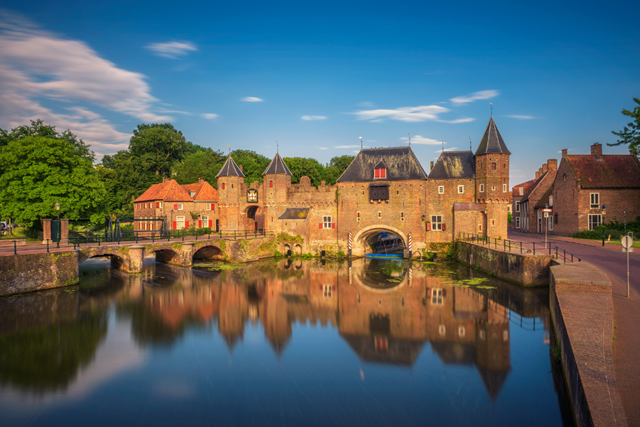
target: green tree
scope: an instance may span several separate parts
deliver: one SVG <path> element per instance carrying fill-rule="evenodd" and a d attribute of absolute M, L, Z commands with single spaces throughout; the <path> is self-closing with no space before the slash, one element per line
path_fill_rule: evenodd
<path fill-rule="evenodd" d="M 144 167 L 146 173 L 150 172 L 160 176 L 170 176 L 172 167 L 176 161 L 181 161 L 189 152 L 194 150 L 194 145 L 187 142 L 181 132 L 177 130 L 169 123 L 163 124 L 141 124 L 133 131 L 133 135 L 130 140 L 129 151 L 130 155 L 141 160 L 141 163 Z"/>
<path fill-rule="evenodd" d="M 324 166 L 314 159 L 297 157 L 283 159 L 289 168 L 292 174 L 292 183 L 295 184 L 299 183 L 302 176 L 307 176 L 310 178 L 312 187 L 320 185 L 321 181 L 326 179 L 326 171 Z"/>
<path fill-rule="evenodd" d="M 234 150 L 231 154 L 231 156 L 235 162 L 243 167 L 243 172 L 245 176 L 245 183 L 250 184 L 255 181 L 260 182 L 264 181 L 262 175 L 270 163 L 270 159 L 253 151 L 247 150 Z"/>
<path fill-rule="evenodd" d="M 199 178 L 203 178 L 210 184 L 215 187 L 217 186 L 216 176 L 226 160 L 222 152 L 208 149 L 199 150 L 187 155 L 183 160 L 174 164 L 173 173 L 177 182 L 182 185 L 197 182 Z"/>
<path fill-rule="evenodd" d="M 356 156 L 344 155 L 343 156 L 333 157 L 330 162 L 326 167 L 326 173 L 327 181 L 330 185 L 334 185 L 339 177 L 340 177 L 351 163 Z"/>
<path fill-rule="evenodd" d="M 61 216 L 71 219 L 87 218 L 92 215 L 97 216 L 102 209 L 105 197 L 105 186 L 98 178 L 92 163 L 88 158 L 79 156 L 75 148 L 65 140 L 43 137 L 28 136 L 9 142 L 0 153 L 0 162 L 3 166 L 3 172 L 0 176 L 0 215 L 4 217 L 13 217 L 18 222 L 32 228 L 39 228 L 39 220 L 46 217 L 51 218 L 55 215 L 55 202 L 61 203 Z"/>
<path fill-rule="evenodd" d="M 629 144 L 629 149 L 634 155 L 638 156 L 640 149 L 640 98 L 632 98 L 637 105 L 632 111 L 624 109 L 622 110 L 622 114 L 633 119 L 627 124 L 622 131 L 618 132 L 612 131 L 613 134 L 619 137 L 616 143 L 606 145 L 611 146 L 616 146 L 624 144 Z"/>

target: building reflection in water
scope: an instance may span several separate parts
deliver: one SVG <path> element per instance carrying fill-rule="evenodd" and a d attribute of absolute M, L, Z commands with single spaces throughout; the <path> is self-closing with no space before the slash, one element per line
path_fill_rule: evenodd
<path fill-rule="evenodd" d="M 262 325 L 266 338 L 279 358 L 284 354 L 292 337 L 292 324 L 297 323 L 337 327 L 341 337 L 363 362 L 412 367 L 427 343 L 444 364 L 475 366 L 491 398 L 497 396 L 511 369 L 510 350 L 510 328 L 515 317 L 541 318 L 545 323 L 538 326 L 547 329 L 548 307 L 543 292 L 527 290 L 500 283 L 497 290 L 452 286 L 452 278 L 465 279 L 475 275 L 474 270 L 443 265 L 396 263 L 361 260 L 345 263 L 295 260 L 282 260 L 248 264 L 242 269 L 217 272 L 147 263 L 143 276 L 135 276 L 109 270 L 105 272 L 105 285 L 83 289 L 74 294 L 57 292 L 48 297 L 46 293 L 36 294 L 38 301 L 24 299 L 22 313 L 17 304 L 7 312 L 8 303 L 3 302 L 2 337 L 4 341 L 22 333 L 32 346 L 42 328 L 50 328 L 57 322 L 71 322 L 79 316 L 89 316 L 84 350 L 72 361 L 68 361 L 67 380 L 54 380 L 63 387 L 73 375 L 72 371 L 88 361 L 105 334 L 104 319 L 107 306 L 114 302 L 119 319 L 130 319 L 133 338 L 139 346 L 173 346 L 186 330 L 217 327 L 230 352 L 242 341 L 246 324 Z M 6 365 L 17 372 L 19 367 L 4 363 L 0 369 L 0 381 L 19 385 L 29 382 L 29 369 L 26 364 L 22 377 L 8 374 Z M 10 359 L 17 363 L 17 356 L 4 354 L 4 360 Z M 56 348 L 42 347 L 43 351 L 56 354 Z"/>

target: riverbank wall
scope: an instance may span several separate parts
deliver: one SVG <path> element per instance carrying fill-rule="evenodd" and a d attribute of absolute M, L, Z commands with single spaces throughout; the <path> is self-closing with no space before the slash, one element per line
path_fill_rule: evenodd
<path fill-rule="evenodd" d="M 575 421 L 578 426 L 615 426 L 624 427 L 628 425 L 620 397 L 613 364 L 613 337 L 614 331 L 612 289 L 610 280 L 603 272 L 586 262 L 566 264 L 558 264 L 554 261 L 550 269 L 549 286 L 551 315 L 558 342 L 560 356 Z M 558 354 L 557 348 L 553 353 Z"/>
<path fill-rule="evenodd" d="M 0 296 L 4 296 L 71 285 L 78 282 L 78 255 L 76 251 L 65 251 L 65 252 L 25 254 L 6 256 L 0 256 Z"/>
<path fill-rule="evenodd" d="M 508 281 L 527 287 L 545 287 L 549 285 L 549 267 L 553 258 L 553 255 L 533 255 L 521 254 L 489 248 L 489 247 L 468 242 L 458 241 L 456 244 L 456 255 L 458 260 L 463 263 L 474 268 L 479 268 L 484 271 L 494 275 L 499 278 Z"/>

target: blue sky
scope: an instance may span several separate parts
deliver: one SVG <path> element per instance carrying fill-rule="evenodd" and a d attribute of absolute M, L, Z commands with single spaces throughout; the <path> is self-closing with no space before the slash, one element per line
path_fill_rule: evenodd
<path fill-rule="evenodd" d="M 312 157 L 327 163 L 331 157 L 357 152 L 360 135 L 368 147 L 405 145 L 408 132 L 412 135 L 412 146 L 425 168 L 439 155 L 441 137 L 447 149 L 468 149 L 470 136 L 475 150 L 489 119 L 491 101 L 496 122 L 511 152 L 511 185 L 528 180 L 547 158 L 560 158 L 559 150 L 567 147 L 570 153 L 588 153 L 592 142 L 616 142 L 610 130 L 620 130 L 627 122 L 620 109 L 633 107 L 632 97 L 640 97 L 640 36 L 637 31 L 640 2 L 454 2 L 242 2 L 57 2 L 4 0 L 0 15 L 0 127 L 9 128 L 39 118 L 82 136 L 100 156 L 126 148 L 129 136 L 138 123 L 170 121 L 192 142 L 217 149 L 250 149 L 272 158 L 278 140 L 281 155 Z M 625 147 L 604 147 L 605 153 L 628 153 Z"/>

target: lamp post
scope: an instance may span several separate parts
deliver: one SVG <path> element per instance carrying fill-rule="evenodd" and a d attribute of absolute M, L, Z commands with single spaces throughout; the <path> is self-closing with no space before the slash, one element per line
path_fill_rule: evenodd
<path fill-rule="evenodd" d="M 602 206 L 602 245 L 604 248 L 605 244 L 605 222 L 606 208 L 604 204 Z"/>
<path fill-rule="evenodd" d="M 56 201 L 55 208 L 57 215 L 57 225 L 58 229 L 57 248 L 59 248 L 60 236 L 61 231 L 60 226 L 60 206 L 61 206 L 58 201 Z"/>
<path fill-rule="evenodd" d="M 548 221 L 548 213 L 546 212 L 544 213 L 545 221 L 545 249 L 547 249 L 547 239 Z M 548 209 L 549 205 L 547 202 L 545 205 L 545 209 Z"/>

